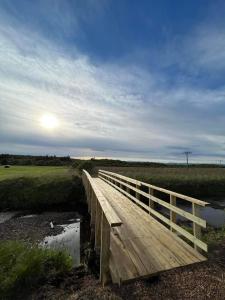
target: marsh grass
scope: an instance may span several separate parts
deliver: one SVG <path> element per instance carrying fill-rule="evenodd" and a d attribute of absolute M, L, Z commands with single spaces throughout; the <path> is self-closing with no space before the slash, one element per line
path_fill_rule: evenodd
<path fill-rule="evenodd" d="M 28 167 L 23 167 L 13 166 L 7 169 L 0 168 L 0 209 L 20 210 L 23 209 L 33 210 L 54 209 L 58 207 L 65 207 L 68 209 L 76 208 L 76 205 L 83 200 L 84 192 L 81 178 L 76 172 L 76 170 L 60 167 L 42 167 L 38 166 Z"/>
<path fill-rule="evenodd" d="M 225 226 L 218 228 L 208 227 L 206 231 L 203 234 L 203 241 L 205 241 L 210 247 L 215 246 L 219 244 L 225 240 Z"/>
<path fill-rule="evenodd" d="M 225 194 L 225 168 L 199 168 L 195 167 L 183 168 L 158 167 L 160 168 L 148 167 L 114 167 L 106 168 L 102 168 L 133 178 L 155 185 L 174 191 L 191 196 L 196 197 L 201 197 L 205 198 L 212 197 L 223 197 Z"/>
<path fill-rule="evenodd" d="M 72 269 L 72 258 L 64 252 L 34 247 L 24 243 L 16 241 L 8 241 L 6 242 L 0 242 L 0 291 L 1 299 L 9 298 L 14 300 L 13 296 L 18 292 L 21 296 L 25 292 L 27 293 L 33 288 L 37 286 L 42 282 L 48 279 L 46 278 L 57 276 L 66 273 Z"/>

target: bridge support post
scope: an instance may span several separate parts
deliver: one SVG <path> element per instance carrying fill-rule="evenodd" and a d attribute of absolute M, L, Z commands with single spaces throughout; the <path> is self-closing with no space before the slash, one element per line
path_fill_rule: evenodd
<path fill-rule="evenodd" d="M 87 187 L 86 192 L 88 207 L 88 211 L 90 214 L 90 185 L 88 181 L 87 183 Z"/>
<path fill-rule="evenodd" d="M 170 210 L 170 221 L 174 223 L 176 223 L 176 213 L 174 211 Z M 176 197 L 172 195 L 170 195 L 170 204 L 174 206 L 176 206 Z M 174 232 L 175 232 L 175 231 L 172 226 L 170 226 L 170 230 Z"/>
<path fill-rule="evenodd" d="M 109 225 L 105 216 L 103 212 L 102 211 L 101 224 L 101 243 L 100 262 L 100 281 L 102 282 L 103 286 L 110 281 L 109 259 L 110 255 L 110 225 Z"/>
<path fill-rule="evenodd" d="M 95 229 L 96 215 L 96 211 L 97 199 L 95 195 L 93 190 L 92 189 L 90 195 L 91 211 L 91 225 L 90 223 L 91 229 L 90 241 L 94 246 L 95 238 Z"/>
<path fill-rule="evenodd" d="M 201 239 L 201 227 L 197 224 L 194 222 L 193 223 L 193 234 L 195 238 L 200 239 Z M 192 212 L 194 216 L 200 217 L 200 214 L 199 205 L 195 204 L 196 203 L 192 203 Z M 194 242 L 194 248 L 199 252 L 201 252 L 201 248 L 199 248 Z"/>

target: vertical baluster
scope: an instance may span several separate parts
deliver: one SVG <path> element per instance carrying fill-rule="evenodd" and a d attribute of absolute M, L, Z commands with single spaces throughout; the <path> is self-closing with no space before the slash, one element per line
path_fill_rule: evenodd
<path fill-rule="evenodd" d="M 126 192 L 130 194 L 130 189 L 127 185 L 126 190 Z M 125 183 L 129 184 L 131 183 L 127 182 Z"/>
<path fill-rule="evenodd" d="M 137 191 L 136 194 L 136 199 L 140 200 L 140 195 Z M 136 184 L 136 189 L 140 189 L 141 188 L 138 184 L 137 182 Z"/>
<path fill-rule="evenodd" d="M 149 207 L 152 209 L 154 209 L 154 201 L 150 199 L 149 200 Z M 154 195 L 154 190 L 153 189 L 149 187 L 149 193 L 150 197 Z M 149 210 L 149 214 L 152 214 L 150 212 Z"/>
<path fill-rule="evenodd" d="M 196 238 L 201 239 L 201 227 L 197 224 L 194 222 L 193 223 L 193 234 Z M 198 204 L 192 203 L 192 214 L 195 216 L 200 217 L 200 209 L 199 211 L 200 206 Z M 201 252 L 201 250 L 194 242 L 194 248 L 199 252 Z"/>
<path fill-rule="evenodd" d="M 176 224 L 176 213 L 171 210 L 170 211 L 170 221 Z M 170 195 L 170 204 L 174 206 L 176 206 L 176 197 L 172 195 Z M 172 226 L 170 226 L 170 230 L 174 232 L 175 232 L 175 231 Z"/>

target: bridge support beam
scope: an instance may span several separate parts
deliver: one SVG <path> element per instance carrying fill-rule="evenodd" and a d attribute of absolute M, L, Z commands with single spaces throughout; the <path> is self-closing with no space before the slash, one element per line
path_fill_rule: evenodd
<path fill-rule="evenodd" d="M 102 212 L 101 221 L 101 242 L 100 261 L 100 281 L 102 282 L 103 286 L 109 282 L 110 280 L 109 260 L 110 256 L 110 227 L 104 214 Z"/>
<path fill-rule="evenodd" d="M 97 200 L 96 205 L 96 210 L 95 227 L 95 249 L 96 251 L 100 251 L 101 243 L 101 210 L 99 202 Z"/>

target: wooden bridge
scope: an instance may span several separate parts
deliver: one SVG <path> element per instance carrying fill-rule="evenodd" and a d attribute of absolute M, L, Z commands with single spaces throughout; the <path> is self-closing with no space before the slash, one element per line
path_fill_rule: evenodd
<path fill-rule="evenodd" d="M 120 284 L 125 281 L 155 275 L 163 271 L 207 260 L 202 254 L 203 251 L 207 252 L 207 246 L 201 239 L 201 227 L 206 228 L 206 221 L 200 218 L 199 208 L 207 205 L 208 203 L 149 184 L 121 175 L 111 172 L 103 170 L 99 170 L 97 179 L 92 177 L 84 169 L 82 177 L 86 192 L 89 212 L 91 216 L 91 221 L 92 235 L 95 245 L 95 250 L 100 253 L 100 279 L 103 285 L 110 281 Z M 178 216 L 188 221 L 189 227 L 180 225 L 178 221 Z M 180 203 L 190 205 L 189 211 L 182 209 Z"/>

